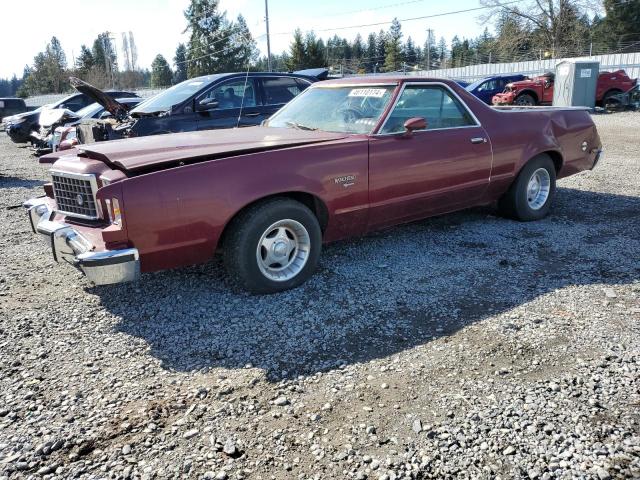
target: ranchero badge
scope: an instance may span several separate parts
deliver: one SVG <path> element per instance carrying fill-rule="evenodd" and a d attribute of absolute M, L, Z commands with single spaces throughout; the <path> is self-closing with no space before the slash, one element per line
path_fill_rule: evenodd
<path fill-rule="evenodd" d="M 78 194 L 76 198 L 77 204 L 80 206 L 82 206 L 84 202 L 84 197 L 80 194 Z"/>
<path fill-rule="evenodd" d="M 351 186 L 355 184 L 356 176 L 354 175 L 345 175 L 347 176 L 343 176 L 334 178 L 335 185 L 336 184 L 342 185 L 346 188 Z"/>

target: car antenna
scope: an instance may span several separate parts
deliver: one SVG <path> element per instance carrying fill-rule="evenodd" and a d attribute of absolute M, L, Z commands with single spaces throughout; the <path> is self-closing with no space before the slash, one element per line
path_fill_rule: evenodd
<path fill-rule="evenodd" d="M 247 60 L 247 70 L 246 72 L 244 85 L 243 92 L 239 114 L 237 120 L 236 128 L 239 128 L 240 123 L 243 110 L 246 93 L 248 80 L 248 77 L 250 66 L 249 60 Z"/>

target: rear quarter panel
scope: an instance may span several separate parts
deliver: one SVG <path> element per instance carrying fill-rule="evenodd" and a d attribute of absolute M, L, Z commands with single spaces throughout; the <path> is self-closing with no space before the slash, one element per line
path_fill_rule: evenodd
<path fill-rule="evenodd" d="M 259 199 L 285 192 L 300 192 L 314 195 L 323 201 L 327 208 L 329 217 L 324 239 L 330 241 L 363 233 L 366 227 L 368 192 L 368 141 L 366 137 L 352 137 L 344 140 L 245 155 L 184 166 L 130 178 L 122 182 L 125 219 L 127 223 L 129 241 L 140 251 L 142 271 L 150 271 L 206 262 L 213 256 L 225 226 L 243 208 Z M 347 188 L 334 180 L 347 174 L 355 177 L 354 184 Z"/>
<path fill-rule="evenodd" d="M 501 110 L 489 107 L 465 92 L 459 92 L 479 119 L 491 139 L 493 150 L 493 161 L 490 186 L 487 200 L 494 200 L 506 191 L 523 166 L 533 157 L 546 152 L 554 152 L 562 156 L 562 167 L 558 174 L 558 178 L 574 174 L 592 167 L 595 156 L 591 151 L 602 147 L 593 121 L 588 111 L 580 109 L 555 109 L 551 107 L 536 107 L 525 109 Z M 582 152 L 582 144 L 586 140 L 588 144 L 587 152 Z"/>

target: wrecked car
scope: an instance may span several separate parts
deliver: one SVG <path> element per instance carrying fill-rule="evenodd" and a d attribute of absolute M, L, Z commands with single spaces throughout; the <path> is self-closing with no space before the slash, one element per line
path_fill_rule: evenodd
<path fill-rule="evenodd" d="M 496 106 L 513 104 L 523 106 L 552 105 L 554 94 L 555 73 L 548 72 L 541 76 L 510 83 L 506 86 L 505 91 L 494 96 L 491 102 Z M 609 102 L 610 98 L 629 90 L 637 83 L 637 79 L 630 79 L 624 70 L 619 70 L 614 72 L 601 72 L 598 77 L 596 92 L 596 105 L 603 107 Z"/>
<path fill-rule="evenodd" d="M 262 126 L 238 129 L 189 132 L 80 146 L 50 166 L 51 183 L 45 186 L 46 195 L 25 202 L 33 232 L 45 237 L 57 262 L 75 264 L 95 285 L 133 281 L 142 273 L 208 262 L 216 252 L 221 252 L 228 274 L 240 285 L 253 293 L 272 293 L 302 285 L 316 270 L 323 243 L 358 236 L 383 228 L 475 206 L 496 203 L 501 214 L 524 222 L 542 219 L 549 213 L 556 194 L 556 180 L 595 167 L 603 147 L 588 109 L 539 108 L 534 110 L 511 107 L 501 110 L 491 108 L 452 81 L 404 76 L 352 78 L 316 83 L 283 108 Z"/>
<path fill-rule="evenodd" d="M 76 130 L 78 125 L 92 123 L 96 120 L 114 119 L 114 111 L 107 110 L 99 101 L 82 109 L 76 113 L 77 118 L 66 122 L 63 126 L 56 127 L 53 133 L 52 142 L 52 151 L 65 150 L 77 145 L 77 137 Z M 143 99 L 135 96 L 130 98 L 125 98 L 113 99 L 127 111 L 138 105 Z"/>
<path fill-rule="evenodd" d="M 41 107 L 35 110 L 15 115 L 9 118 L 5 126 L 7 133 L 13 142 L 18 143 L 26 143 L 33 139 L 32 132 L 40 132 L 40 126 L 39 122 L 41 113 L 47 110 L 60 109 L 64 109 L 75 112 L 96 101 L 81 92 L 68 96 L 52 104 Z M 106 91 L 105 94 L 110 97 L 115 98 L 135 97 L 135 93 L 124 91 Z"/>
<path fill-rule="evenodd" d="M 258 125 L 324 75 L 320 73 L 316 76 L 300 73 L 252 73 L 242 73 L 220 74 L 193 78 L 176 85 L 145 101 L 130 111 L 127 117 L 118 122 L 99 122 L 78 128 L 79 144 L 116 139 L 179 132 L 252 126 Z"/>

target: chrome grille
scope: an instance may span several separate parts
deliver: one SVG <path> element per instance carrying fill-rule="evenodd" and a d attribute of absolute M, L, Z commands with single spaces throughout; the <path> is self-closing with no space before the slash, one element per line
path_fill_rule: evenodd
<path fill-rule="evenodd" d="M 57 206 L 56 210 L 62 214 L 85 219 L 99 219 L 101 212 L 100 205 L 96 203 L 95 195 L 97 188 L 96 176 L 89 174 L 74 174 L 63 172 L 59 172 L 51 171 L 52 176 L 54 195 Z"/>

